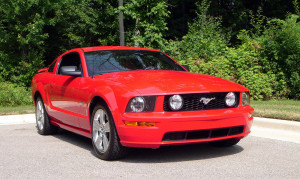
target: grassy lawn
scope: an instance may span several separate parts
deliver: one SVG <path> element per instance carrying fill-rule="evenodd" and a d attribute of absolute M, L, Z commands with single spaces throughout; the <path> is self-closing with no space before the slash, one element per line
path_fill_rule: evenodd
<path fill-rule="evenodd" d="M 31 105 L 18 106 L 12 107 L 2 107 L 1 105 L 0 110 L 0 115 L 8 115 L 19 114 L 34 113 L 35 109 L 33 104 Z"/>
<path fill-rule="evenodd" d="M 251 101 L 251 105 L 255 110 L 254 116 L 261 117 L 271 118 L 280 119 L 292 120 L 296 121 L 300 121 L 300 100 L 296 101 L 297 100 L 281 100 L 275 101 L 272 100 L 268 101 Z"/>

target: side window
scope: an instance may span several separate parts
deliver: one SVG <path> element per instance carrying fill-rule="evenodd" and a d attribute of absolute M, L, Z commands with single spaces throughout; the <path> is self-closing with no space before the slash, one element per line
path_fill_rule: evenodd
<path fill-rule="evenodd" d="M 82 71 L 81 59 L 80 58 L 79 54 L 75 52 L 71 52 L 71 53 L 64 55 L 61 60 L 59 66 L 59 70 L 58 68 L 57 74 L 61 74 L 61 67 L 66 66 L 75 66 L 76 70 L 78 71 Z"/>
<path fill-rule="evenodd" d="M 49 67 L 48 70 L 48 72 L 53 72 L 56 62 L 55 60 Z"/>

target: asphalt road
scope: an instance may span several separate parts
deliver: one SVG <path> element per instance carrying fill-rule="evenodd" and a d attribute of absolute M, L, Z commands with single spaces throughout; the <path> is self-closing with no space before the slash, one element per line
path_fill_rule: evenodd
<path fill-rule="evenodd" d="M 84 137 L 65 131 L 61 131 L 57 134 L 52 136 L 41 136 L 36 133 L 35 124 L 21 124 L 19 125 L 4 125 L 0 126 L 0 178 L 91 178 L 180 178 L 288 178 L 300 178 L 300 144 L 264 138 L 249 136 L 243 140 L 236 146 L 229 148 L 214 148 L 207 144 L 165 147 L 156 150 L 150 149 L 134 149 L 128 157 L 119 161 L 113 161 L 111 162 L 103 161 L 95 157 L 90 140 Z"/>

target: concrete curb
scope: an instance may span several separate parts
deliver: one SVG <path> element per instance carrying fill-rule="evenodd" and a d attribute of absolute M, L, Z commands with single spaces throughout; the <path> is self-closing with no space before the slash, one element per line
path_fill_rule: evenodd
<path fill-rule="evenodd" d="M 250 135 L 252 136 L 261 137 L 279 140 L 291 142 L 300 143 L 300 122 L 290 121 L 275 119 L 263 118 L 255 117 L 253 122 L 253 126 L 252 126 Z"/>
<path fill-rule="evenodd" d="M 268 128 L 280 130 L 283 130 L 296 132 L 300 132 L 300 122 L 292 121 L 283 120 L 275 119 L 266 118 L 254 117 L 253 127 Z"/>
<path fill-rule="evenodd" d="M 0 116 L 0 125 L 5 125 L 20 124 L 24 124 L 35 123 L 36 119 L 35 118 L 35 114 L 24 114 L 22 115 L 14 115 Z"/>

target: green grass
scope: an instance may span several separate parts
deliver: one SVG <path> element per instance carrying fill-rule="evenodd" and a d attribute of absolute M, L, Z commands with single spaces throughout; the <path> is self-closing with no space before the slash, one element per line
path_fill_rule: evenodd
<path fill-rule="evenodd" d="M 271 118 L 280 119 L 291 120 L 296 121 L 300 121 L 300 100 L 280 100 L 274 101 L 276 100 L 271 100 L 269 101 L 251 101 L 251 106 L 255 109 L 254 116 L 261 117 Z"/>
<path fill-rule="evenodd" d="M 6 115 L 21 114 L 34 113 L 35 109 L 33 104 L 31 105 L 16 106 L 12 107 L 6 107 L 0 106 L 0 115 Z"/>

